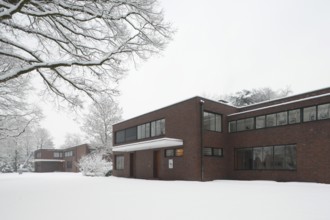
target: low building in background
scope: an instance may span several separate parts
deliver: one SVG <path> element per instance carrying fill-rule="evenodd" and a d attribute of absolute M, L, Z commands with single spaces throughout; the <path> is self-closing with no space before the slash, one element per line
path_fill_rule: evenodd
<path fill-rule="evenodd" d="M 54 171 L 63 172 L 79 172 L 78 161 L 84 156 L 90 153 L 92 149 L 89 145 L 85 144 L 63 149 L 39 149 L 34 152 L 34 158 L 35 172 L 56 172 Z"/>
<path fill-rule="evenodd" d="M 206 180 L 227 179 L 250 180 L 303 181 L 330 183 L 330 87 L 310 92 L 242 107 L 235 107 L 222 102 L 217 102 L 200 97 L 195 97 L 167 107 L 124 121 L 113 126 L 114 145 L 113 149 L 114 165 L 113 176 L 149 179 L 177 180 Z"/>

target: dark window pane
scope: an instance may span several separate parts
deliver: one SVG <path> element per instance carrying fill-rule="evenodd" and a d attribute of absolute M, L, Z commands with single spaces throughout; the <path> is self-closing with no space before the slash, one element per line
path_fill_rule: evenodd
<path fill-rule="evenodd" d="M 248 149 L 240 149 L 236 150 L 236 168 L 239 169 L 243 169 L 248 170 L 252 169 L 253 159 L 253 152 L 251 148 L 246 148 Z"/>
<path fill-rule="evenodd" d="M 272 169 L 273 167 L 273 147 L 271 146 L 269 147 L 263 147 L 263 161 L 262 159 L 263 164 L 263 168 L 266 169 Z"/>
<path fill-rule="evenodd" d="M 253 169 L 263 169 L 262 160 L 263 159 L 262 155 L 263 151 L 262 150 L 264 149 L 260 148 L 254 148 L 253 151 Z"/>
<path fill-rule="evenodd" d="M 283 146 L 274 146 L 274 169 L 284 169 L 285 167 L 285 147 Z"/>
<path fill-rule="evenodd" d="M 289 145 L 285 146 L 285 169 L 291 170 L 295 170 L 296 168 L 296 146 L 294 145 Z"/>
<path fill-rule="evenodd" d="M 116 134 L 116 143 L 119 144 L 117 143 L 121 143 L 125 142 L 125 130 L 121 130 L 123 131 L 117 131 Z"/>
<path fill-rule="evenodd" d="M 125 132 L 125 141 L 133 141 L 137 139 L 137 127 L 133 127 L 133 128 L 126 129 Z"/>

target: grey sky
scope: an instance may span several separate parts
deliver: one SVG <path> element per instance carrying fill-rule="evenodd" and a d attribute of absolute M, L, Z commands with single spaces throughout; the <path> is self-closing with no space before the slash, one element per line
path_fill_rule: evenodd
<path fill-rule="evenodd" d="M 271 1 L 263 0 L 237 0 L 233 1 L 209 0 L 202 1 L 192 0 L 160 0 L 165 10 L 165 18 L 172 22 L 177 31 L 172 41 L 161 56 L 157 56 L 144 63 L 140 63 L 137 70 L 131 70 L 121 82 L 120 87 L 122 95 L 119 100 L 124 112 L 123 118 L 127 119 L 196 95 L 210 94 L 210 95 L 230 93 L 244 89 L 267 87 L 278 89 L 290 86 L 294 93 L 299 93 L 330 86 L 330 0 L 312 0 L 308 1 L 298 0 L 275 0 Z M 60 120 L 56 119 L 53 123 Z"/>

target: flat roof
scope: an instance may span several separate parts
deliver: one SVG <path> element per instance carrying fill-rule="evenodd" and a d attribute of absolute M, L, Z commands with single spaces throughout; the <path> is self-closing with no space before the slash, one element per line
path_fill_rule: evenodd
<path fill-rule="evenodd" d="M 128 144 L 114 146 L 112 150 L 114 152 L 129 152 L 136 151 L 153 149 L 164 148 L 179 146 L 182 146 L 183 144 L 183 140 L 179 139 L 169 138 L 161 138 L 157 139 L 139 142 Z"/>

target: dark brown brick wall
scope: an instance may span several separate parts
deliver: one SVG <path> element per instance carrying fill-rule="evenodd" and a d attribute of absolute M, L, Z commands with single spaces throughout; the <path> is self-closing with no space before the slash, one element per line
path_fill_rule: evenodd
<path fill-rule="evenodd" d="M 138 178 L 153 179 L 155 170 L 155 151 L 159 151 L 158 178 L 169 180 L 179 179 L 186 180 L 201 180 L 201 145 L 200 100 L 204 99 L 204 110 L 223 115 L 223 123 L 222 132 L 203 131 L 203 147 L 223 148 L 224 157 L 203 157 L 204 171 L 204 180 L 227 179 L 294 181 L 306 181 L 330 183 L 330 119 L 276 127 L 232 133 L 228 133 L 228 121 L 273 113 L 325 103 L 330 103 L 330 96 L 326 95 L 315 99 L 304 99 L 302 98 L 328 93 L 330 88 L 283 99 L 290 102 L 285 104 L 280 100 L 262 104 L 249 108 L 238 109 L 224 104 L 197 97 L 145 114 L 118 124 L 113 127 L 114 132 L 163 118 L 166 118 L 166 133 L 165 137 L 183 139 L 184 157 L 165 158 L 165 149 L 146 150 L 137 152 L 125 153 L 125 169 L 121 171 L 113 170 L 114 176 L 130 177 L 130 154 L 134 154 L 134 177 Z M 282 145 L 295 144 L 297 148 L 297 170 L 293 171 L 265 170 L 235 170 L 234 163 L 234 154 L 235 148 L 240 148 Z M 174 165 L 173 169 L 168 168 L 169 159 L 173 159 Z M 116 152 L 115 155 L 123 153 Z"/>

